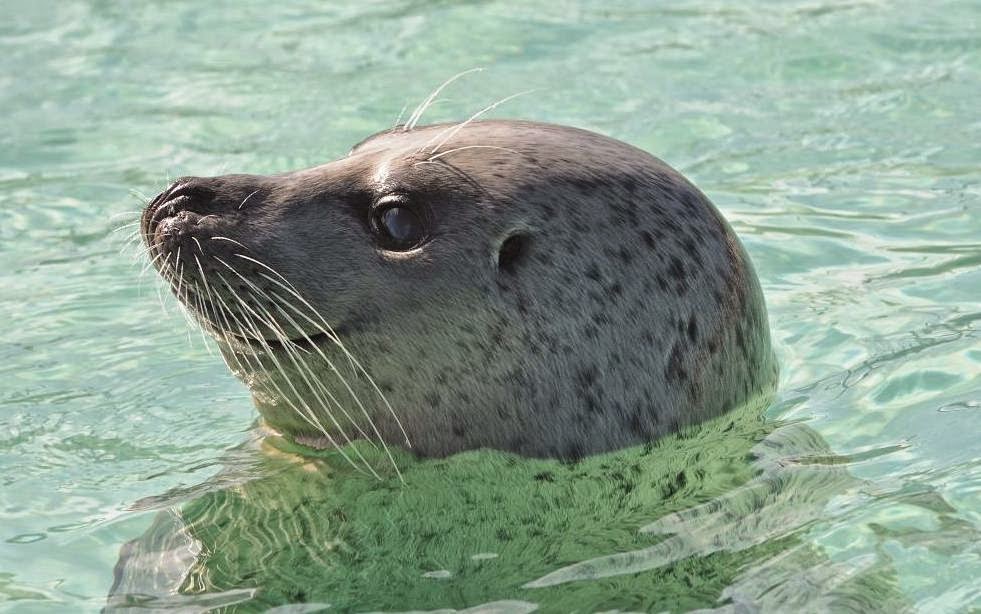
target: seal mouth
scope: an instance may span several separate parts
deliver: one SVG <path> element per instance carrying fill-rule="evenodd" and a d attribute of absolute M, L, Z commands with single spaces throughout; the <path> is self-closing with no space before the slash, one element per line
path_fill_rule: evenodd
<path fill-rule="evenodd" d="M 296 327 L 294 322 L 289 328 L 280 322 L 255 321 L 242 311 L 232 312 L 224 300 L 216 300 L 210 295 L 203 294 L 190 283 L 182 283 L 174 279 L 169 279 L 171 289 L 179 301 L 203 330 L 220 344 L 225 345 L 237 353 L 253 354 L 274 353 L 284 353 L 296 350 L 308 352 L 329 343 L 338 343 L 340 338 L 339 327 L 331 326 L 329 330 L 308 331 Z M 239 333 L 228 327 L 233 324 L 237 325 Z M 247 318 L 248 324 L 243 324 L 243 318 Z"/>
<path fill-rule="evenodd" d="M 220 342 L 225 343 L 234 351 L 240 353 L 247 348 L 249 354 L 268 353 L 284 353 L 296 350 L 307 353 L 325 343 L 334 341 L 335 337 L 325 332 L 303 336 L 296 338 L 289 338 L 285 341 L 249 336 L 222 330 L 219 338 Z M 228 343 L 229 336 L 236 343 Z"/>

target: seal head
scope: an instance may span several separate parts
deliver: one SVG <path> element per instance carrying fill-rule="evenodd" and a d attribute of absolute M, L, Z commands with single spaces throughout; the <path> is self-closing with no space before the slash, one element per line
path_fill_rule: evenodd
<path fill-rule="evenodd" d="M 308 446 L 338 445 L 359 437 L 406 445 L 419 454 L 433 457 L 485 446 L 527 455 L 574 458 L 650 440 L 718 415 L 772 389 L 776 376 L 763 297 L 750 260 L 726 221 L 698 189 L 665 163 L 630 145 L 584 130 L 540 123 L 496 120 L 389 130 L 361 142 L 345 158 L 314 168 L 270 176 L 183 177 L 149 204 L 142 218 L 143 236 L 155 265 L 181 301 L 216 339 L 230 369 L 248 385 L 267 425 Z"/>

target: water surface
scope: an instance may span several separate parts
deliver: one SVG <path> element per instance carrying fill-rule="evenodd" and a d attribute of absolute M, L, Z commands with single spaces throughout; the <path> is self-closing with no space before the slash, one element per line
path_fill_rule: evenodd
<path fill-rule="evenodd" d="M 465 608 L 489 602 L 502 610 L 735 607 L 742 604 L 801 609 L 802 594 L 814 608 L 950 611 L 981 607 L 981 443 L 981 187 L 981 9 L 976 2 L 851 1 L 725 2 L 472 2 L 202 3 L 24 2 L 5 3 L 0 42 L 0 607 L 20 612 L 94 611 L 104 606 L 123 543 L 173 539 L 182 530 L 216 555 L 182 579 L 187 604 L 330 602 L 340 609 Z M 641 448 L 573 467 L 476 453 L 434 465 L 406 460 L 410 494 L 398 498 L 394 486 L 325 475 L 255 451 L 249 431 L 255 416 L 246 391 L 186 323 L 124 238 L 143 201 L 180 174 L 269 173 L 309 166 L 340 156 L 364 136 L 389 126 L 450 75 L 483 65 L 427 113 L 427 121 L 458 120 L 505 96 L 536 87 L 493 113 L 594 129 L 651 151 L 689 176 L 726 215 L 752 255 L 766 295 L 781 372 L 780 390 L 761 427 L 751 415 L 736 432 L 706 428 L 693 438 L 663 443 L 660 460 Z M 572 516 L 522 517 L 507 498 L 497 502 L 504 516 L 468 533 L 452 522 L 491 504 L 493 475 L 518 494 L 566 503 Z M 302 533 L 359 544 L 363 557 L 323 559 L 362 579 L 357 591 L 334 591 L 310 557 L 329 549 L 291 548 Z M 356 515 L 359 525 L 281 523 L 268 505 L 339 488 L 338 500 L 308 504 Z M 401 510 L 401 533 L 381 533 L 377 505 Z M 496 522 L 517 531 L 541 520 L 543 535 L 526 534 L 501 547 Z M 432 549 L 399 540 L 425 527 L 444 536 Z M 168 526 L 157 513 L 180 501 L 183 515 Z M 647 479 L 619 480 L 612 473 L 636 466 Z M 452 498 L 462 480 L 477 494 L 472 501 Z M 401 602 L 385 585 L 392 577 L 409 590 Z M 256 564 L 246 547 L 284 557 Z M 221 519 L 239 518 L 225 534 L 207 531 Z M 257 540 L 242 527 L 278 526 Z M 629 496 L 611 497 L 616 483 L 633 483 Z M 425 559 L 397 558 L 398 551 L 428 553 Z M 425 497 L 446 502 L 427 515 Z M 630 513 L 609 515 L 614 500 Z"/>

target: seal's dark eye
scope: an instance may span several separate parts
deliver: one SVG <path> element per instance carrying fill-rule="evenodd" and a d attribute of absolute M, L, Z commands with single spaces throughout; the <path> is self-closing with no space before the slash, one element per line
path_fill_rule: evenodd
<path fill-rule="evenodd" d="M 386 248 L 398 250 L 408 250 L 417 246 L 425 237 L 425 228 L 419 215 L 407 206 L 395 205 L 379 209 L 373 216 L 374 227 L 382 240 Z"/>

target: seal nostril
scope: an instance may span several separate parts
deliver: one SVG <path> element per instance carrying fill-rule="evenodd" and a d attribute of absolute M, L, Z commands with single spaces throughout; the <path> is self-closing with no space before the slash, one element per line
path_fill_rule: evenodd
<path fill-rule="evenodd" d="M 209 180 L 193 177 L 186 177 L 178 180 L 167 189 L 156 196 L 145 209 L 142 221 L 142 228 L 146 237 L 152 237 L 157 227 L 161 221 L 187 210 L 194 211 L 211 204 L 216 199 L 216 191 L 204 183 Z"/>

